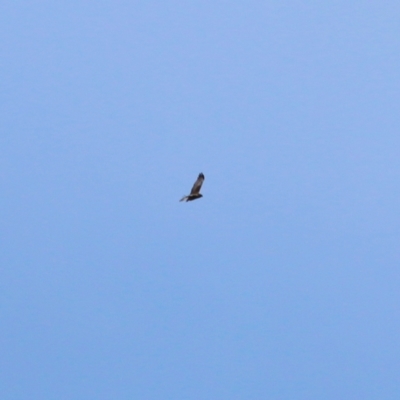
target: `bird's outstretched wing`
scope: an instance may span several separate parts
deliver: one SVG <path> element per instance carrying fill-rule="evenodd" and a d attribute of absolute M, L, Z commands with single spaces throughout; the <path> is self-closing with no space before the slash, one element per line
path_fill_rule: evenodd
<path fill-rule="evenodd" d="M 199 194 L 202 185 L 205 178 L 203 173 L 200 173 L 198 177 L 191 190 L 191 191 L 190 195 L 194 195 Z"/>

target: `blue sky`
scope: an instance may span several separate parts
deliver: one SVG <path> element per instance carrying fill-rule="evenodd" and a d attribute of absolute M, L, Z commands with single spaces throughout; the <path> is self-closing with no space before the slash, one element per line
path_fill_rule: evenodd
<path fill-rule="evenodd" d="M 399 174 L 400 27 L 398 2 L 231 1 L 4 1 L 0 6 L 1 101 L 0 170 L 1 191 L 0 258 L 0 398 L 9 400 L 64 399 L 291 399 L 397 399 L 400 395 L 400 289 L 400 197 Z M 202 200 L 179 204 L 179 198 L 188 193 L 199 172 L 205 173 Z"/>

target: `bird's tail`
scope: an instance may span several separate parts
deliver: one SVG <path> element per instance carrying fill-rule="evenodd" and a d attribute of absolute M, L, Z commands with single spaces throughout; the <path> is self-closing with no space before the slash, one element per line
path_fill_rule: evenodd
<path fill-rule="evenodd" d="M 179 200 L 181 202 L 186 200 L 187 202 L 188 196 L 185 196 Z"/>

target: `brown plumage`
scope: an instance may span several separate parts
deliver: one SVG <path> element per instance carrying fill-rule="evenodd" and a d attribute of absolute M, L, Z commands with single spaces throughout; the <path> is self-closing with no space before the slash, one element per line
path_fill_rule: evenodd
<path fill-rule="evenodd" d="M 199 193 L 202 185 L 205 178 L 203 173 L 200 173 L 196 181 L 193 186 L 189 195 L 183 197 L 180 201 L 186 201 L 186 202 L 194 200 L 202 197 L 203 195 Z"/>

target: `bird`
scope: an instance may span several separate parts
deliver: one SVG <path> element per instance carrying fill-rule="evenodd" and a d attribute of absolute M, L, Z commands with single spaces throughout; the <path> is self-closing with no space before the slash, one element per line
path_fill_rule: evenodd
<path fill-rule="evenodd" d="M 186 202 L 198 199 L 199 198 L 203 197 L 203 195 L 199 193 L 201 189 L 201 187 L 205 178 L 203 173 L 200 173 L 196 181 L 193 186 L 189 195 L 183 197 L 180 201 L 186 201 Z"/>

